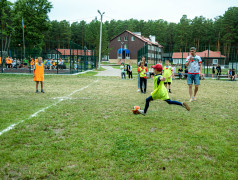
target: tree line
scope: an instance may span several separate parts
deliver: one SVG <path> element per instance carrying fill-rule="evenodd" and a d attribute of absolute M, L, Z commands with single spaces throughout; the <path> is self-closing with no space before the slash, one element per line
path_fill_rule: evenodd
<path fill-rule="evenodd" d="M 178 23 L 171 23 L 162 19 L 145 21 L 143 20 L 132 19 L 126 20 L 114 20 L 103 22 L 102 45 L 102 55 L 108 54 L 108 44 L 111 39 L 125 30 L 128 30 L 132 32 L 140 32 L 144 36 L 155 35 L 158 42 L 164 46 L 164 52 L 169 52 L 188 51 L 190 46 L 194 46 L 197 47 L 198 51 L 209 49 L 217 51 L 222 51 L 223 54 L 227 54 L 231 53 L 233 47 L 238 47 L 238 7 L 230 7 L 224 14 L 214 19 L 208 19 L 202 16 L 190 19 L 185 15 L 183 15 Z M 17 0 L 14 4 L 6 0 L 1 0 L 1 22 L 3 30 L 3 50 L 7 50 L 12 47 L 22 46 L 22 17 L 25 25 L 25 41 L 27 47 L 36 48 L 43 50 L 47 50 L 55 48 L 70 48 L 70 40 L 77 44 L 82 48 L 92 49 L 93 47 L 98 53 L 100 29 L 100 20 L 95 19 L 88 23 L 83 20 L 79 22 L 75 22 L 71 23 L 65 20 L 61 21 L 49 20 L 48 14 L 53 7 L 51 3 L 47 0 Z"/>

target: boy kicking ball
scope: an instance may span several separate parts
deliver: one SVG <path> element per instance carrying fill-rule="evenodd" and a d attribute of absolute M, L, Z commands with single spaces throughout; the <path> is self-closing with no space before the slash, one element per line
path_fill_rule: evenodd
<path fill-rule="evenodd" d="M 138 110 L 139 113 L 143 115 L 146 115 L 147 111 L 148 110 L 150 101 L 152 101 L 158 99 L 166 101 L 169 104 L 173 104 L 181 106 L 185 108 L 189 111 L 190 111 L 190 107 L 184 102 L 173 101 L 169 99 L 168 92 L 165 86 L 164 85 L 165 78 L 162 75 L 162 71 L 163 69 L 161 65 L 159 64 L 157 64 L 151 67 L 155 68 L 154 69 L 154 74 L 155 74 L 153 78 L 154 91 L 151 94 L 146 100 L 145 106 L 144 110 Z"/>

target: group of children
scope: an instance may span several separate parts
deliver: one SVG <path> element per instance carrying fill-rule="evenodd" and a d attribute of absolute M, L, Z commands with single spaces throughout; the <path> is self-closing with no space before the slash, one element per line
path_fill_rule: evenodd
<path fill-rule="evenodd" d="M 132 65 L 131 64 L 127 64 L 126 68 L 125 65 L 122 61 L 120 68 L 121 72 L 121 77 L 123 80 L 123 76 L 125 80 L 126 78 L 126 76 L 125 72 L 127 72 L 128 76 L 129 79 L 133 79 L 132 72 Z"/>
<path fill-rule="evenodd" d="M 167 88 L 169 93 L 173 93 L 171 92 L 172 78 L 175 70 L 174 68 L 170 66 L 169 60 L 167 60 L 166 59 L 164 68 L 162 68 L 164 79 L 165 77 L 164 84 L 166 88 Z M 139 64 L 138 71 L 139 76 L 140 74 L 140 87 L 141 93 L 146 93 L 147 81 L 147 71 L 148 73 L 147 67 L 145 63 L 145 61 L 143 57 L 142 60 Z M 153 66 L 151 66 L 150 71 L 150 76 L 152 79 L 155 74 L 151 72 L 153 68 L 153 72 L 154 70 Z M 160 63 L 161 67 L 163 66 Z"/>

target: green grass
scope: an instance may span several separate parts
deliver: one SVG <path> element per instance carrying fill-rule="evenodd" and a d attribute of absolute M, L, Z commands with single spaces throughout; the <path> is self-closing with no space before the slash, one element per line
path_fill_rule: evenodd
<path fill-rule="evenodd" d="M 1 84 L 0 89 L 0 132 L 12 124 L 24 120 L 13 129 L 0 136 L 0 179 L 238 179 L 238 173 L 238 138 L 237 106 L 238 98 L 237 94 L 238 82 L 208 80 L 202 81 L 198 94 L 198 100 L 188 104 L 192 107 L 190 113 L 181 107 L 171 105 L 159 100 L 151 102 L 147 116 L 133 115 L 131 110 L 133 106 L 138 105 L 143 108 L 145 100 L 149 95 L 137 93 L 137 80 L 120 80 L 120 77 L 95 77 L 95 71 L 76 76 L 45 76 L 44 86 L 45 94 L 35 94 L 35 84 L 32 80 L 32 76 L 20 75 L 0 75 Z M 171 99 L 181 101 L 189 101 L 187 84 L 185 80 L 173 80 Z M 32 114 L 50 105 L 50 107 L 35 117 L 29 118 Z M 152 91 L 152 80 L 148 79 L 148 92 Z M 70 97 L 67 95 L 88 85 L 87 88 L 77 92 Z M 53 106 L 60 98 L 68 96 L 68 98 Z"/>

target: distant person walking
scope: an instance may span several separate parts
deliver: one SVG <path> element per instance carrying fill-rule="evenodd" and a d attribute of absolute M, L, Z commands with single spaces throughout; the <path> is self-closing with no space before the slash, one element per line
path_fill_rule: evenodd
<path fill-rule="evenodd" d="M 120 69 L 121 71 L 121 77 L 123 80 L 123 75 L 126 80 L 125 69 L 124 63 L 121 63 Z"/>
<path fill-rule="evenodd" d="M 190 100 L 188 101 L 193 102 L 191 101 L 196 100 L 196 97 L 200 83 L 199 75 L 202 74 L 202 58 L 201 60 L 200 56 L 196 55 L 196 49 L 195 47 L 191 47 L 190 49 L 191 55 L 186 58 L 186 65 L 188 68 L 188 70 L 187 83 L 189 87 L 189 90 Z M 194 94 L 194 96 L 192 96 L 192 86 L 194 82 L 195 87 Z"/>

